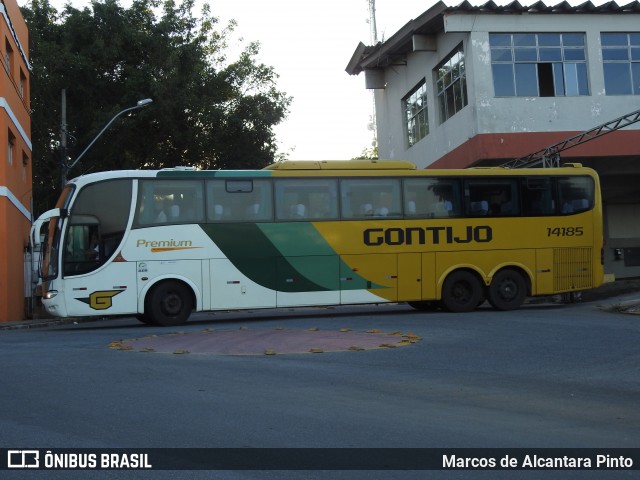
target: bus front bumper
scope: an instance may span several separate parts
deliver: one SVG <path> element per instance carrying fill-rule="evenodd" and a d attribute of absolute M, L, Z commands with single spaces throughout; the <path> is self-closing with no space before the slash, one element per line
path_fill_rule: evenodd
<path fill-rule="evenodd" d="M 55 290 L 48 290 L 43 293 L 42 300 L 43 305 L 47 312 L 52 315 L 59 317 L 64 317 L 68 316 L 66 306 L 64 300 L 64 296 L 62 292 Z"/>

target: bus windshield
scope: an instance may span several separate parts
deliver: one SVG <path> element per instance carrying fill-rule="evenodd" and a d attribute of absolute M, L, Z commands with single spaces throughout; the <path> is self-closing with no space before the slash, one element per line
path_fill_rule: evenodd
<path fill-rule="evenodd" d="M 49 280 L 55 278 L 58 274 L 58 251 L 60 240 L 61 226 L 60 217 L 56 216 L 50 219 L 47 231 L 43 245 L 41 260 L 41 276 L 42 280 Z M 66 185 L 57 201 L 56 206 L 61 212 L 65 212 L 73 195 L 74 187 L 71 185 Z M 37 231 L 35 235 L 39 236 L 41 232 Z"/>
<path fill-rule="evenodd" d="M 63 260 L 63 275 L 77 275 L 91 272 L 100 266 L 115 252 L 123 237 L 128 222 L 131 204 L 132 179 L 118 179 L 104 182 L 90 184 L 80 190 L 70 209 L 68 226 L 64 234 L 64 240 L 62 256 Z"/>

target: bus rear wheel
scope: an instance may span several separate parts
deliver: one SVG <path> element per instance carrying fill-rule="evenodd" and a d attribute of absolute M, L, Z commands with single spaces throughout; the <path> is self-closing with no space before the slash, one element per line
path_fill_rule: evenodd
<path fill-rule="evenodd" d="M 147 296 L 145 304 L 145 316 L 152 319 L 155 324 L 166 326 L 174 326 L 186 323 L 190 315 L 193 308 L 193 300 L 190 289 L 183 283 L 174 281 L 165 281 L 155 286 Z"/>
<path fill-rule="evenodd" d="M 505 311 L 519 308 L 523 303 L 527 293 L 527 286 L 522 274 L 515 270 L 511 269 L 504 269 L 497 273 L 494 277 L 488 289 L 488 299 L 490 304 L 496 309 Z"/>
<path fill-rule="evenodd" d="M 444 282 L 442 292 L 442 304 L 448 311 L 456 313 L 467 312 L 474 310 L 483 300 L 483 287 L 479 279 L 473 273 L 463 270 L 459 270 L 449 275 Z"/>

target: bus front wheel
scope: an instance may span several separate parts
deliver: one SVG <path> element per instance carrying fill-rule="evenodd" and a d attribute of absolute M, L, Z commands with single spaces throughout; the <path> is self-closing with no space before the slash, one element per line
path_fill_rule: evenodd
<path fill-rule="evenodd" d="M 522 274 L 515 270 L 511 269 L 504 269 L 497 273 L 494 277 L 488 289 L 488 299 L 490 304 L 496 309 L 505 311 L 519 308 L 523 303 L 527 293 L 527 286 Z"/>
<path fill-rule="evenodd" d="M 443 285 L 442 294 L 442 304 L 448 311 L 457 313 L 473 311 L 483 300 L 483 287 L 479 279 L 472 272 L 461 270 L 452 273 L 446 279 Z"/>
<path fill-rule="evenodd" d="M 193 301 L 191 293 L 188 287 L 184 284 L 180 282 L 170 281 L 165 281 L 153 287 L 146 299 L 145 306 L 145 316 L 152 318 L 154 323 L 164 326 L 172 326 L 184 324 L 188 319 L 193 308 Z"/>

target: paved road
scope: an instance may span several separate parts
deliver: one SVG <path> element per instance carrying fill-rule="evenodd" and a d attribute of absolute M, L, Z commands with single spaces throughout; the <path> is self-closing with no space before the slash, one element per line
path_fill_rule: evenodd
<path fill-rule="evenodd" d="M 398 348 L 313 354 L 233 356 L 221 355 L 145 353 L 108 348 L 113 342 L 176 330 L 145 326 L 129 318 L 37 329 L 0 331 L 0 364 L 3 369 L 0 394 L 0 448 L 293 447 L 636 447 L 640 446 L 640 316 L 608 313 L 592 303 L 568 306 L 532 306 L 513 312 L 496 312 L 487 308 L 470 314 L 422 313 L 397 305 L 206 314 L 197 314 L 182 331 L 286 328 L 297 331 L 309 328 L 396 331 L 419 335 L 422 341 Z M 217 472 L 177 473 L 155 471 L 126 476 L 124 472 L 101 472 L 98 478 L 305 478 L 355 479 L 492 478 L 637 478 L 637 471 L 595 472 L 540 471 L 482 472 Z M 85 472 L 11 472 L 2 478 L 88 478 Z"/>

